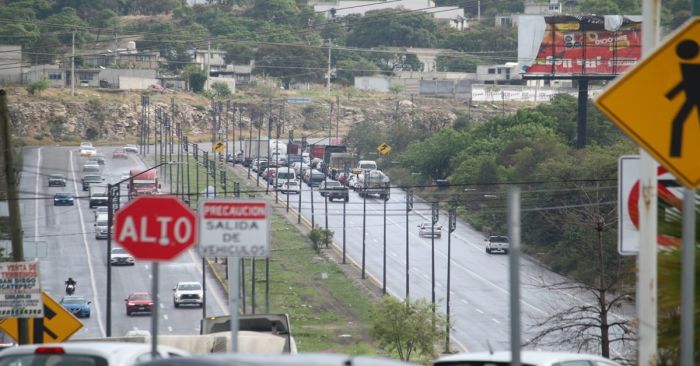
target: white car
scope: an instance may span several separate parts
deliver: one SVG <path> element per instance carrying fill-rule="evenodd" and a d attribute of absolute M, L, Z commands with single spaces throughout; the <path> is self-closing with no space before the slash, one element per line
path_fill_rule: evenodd
<path fill-rule="evenodd" d="M 202 285 L 198 282 L 179 282 L 173 290 L 173 302 L 175 309 L 183 305 L 188 305 L 203 306 L 203 289 Z"/>
<path fill-rule="evenodd" d="M 58 343 L 27 345 L 22 345 L 5 349 L 0 352 L 0 365 L 92 365 L 115 366 L 130 366 L 140 364 L 151 360 L 151 344 L 124 342 L 65 342 Z M 187 357 L 189 353 L 173 347 L 163 346 L 157 346 L 158 359 L 177 357 Z"/>
<path fill-rule="evenodd" d="M 87 173 L 91 173 L 100 172 L 100 166 L 96 163 L 87 163 L 82 166 L 82 172 Z"/>
<path fill-rule="evenodd" d="M 530 366 L 620 366 L 620 364 L 605 358 L 596 355 L 572 353 L 558 352 L 521 351 L 521 364 Z M 442 357 L 432 363 L 435 366 L 455 366 L 459 365 L 480 366 L 507 365 L 511 362 L 511 351 L 461 353 Z"/>
<path fill-rule="evenodd" d="M 281 186 L 278 190 L 282 193 L 290 193 L 299 194 L 300 192 L 300 186 L 298 182 L 296 181 L 284 181 Z"/>
<path fill-rule="evenodd" d="M 131 265 L 131 266 L 135 265 L 135 261 L 132 255 L 127 251 L 123 248 L 117 247 L 111 248 L 110 257 L 110 264 L 113 265 Z"/>
<path fill-rule="evenodd" d="M 97 153 L 95 148 L 91 146 L 87 147 L 81 147 L 80 150 L 80 156 L 83 157 L 92 157 L 96 155 L 96 153 Z"/>
<path fill-rule="evenodd" d="M 424 237 L 430 237 L 441 238 L 442 230 L 442 225 L 436 224 L 433 226 L 431 222 L 422 222 L 419 226 L 419 236 Z M 432 230 L 434 226 L 434 231 Z"/>
<path fill-rule="evenodd" d="M 81 142 L 80 144 L 80 148 L 92 148 L 93 146 L 92 142 Z"/>
<path fill-rule="evenodd" d="M 139 146 L 134 144 L 126 144 L 123 149 L 128 153 L 130 152 L 133 153 L 138 153 L 139 151 Z"/>
<path fill-rule="evenodd" d="M 95 208 L 94 215 L 94 220 L 96 221 L 99 215 L 104 214 L 108 214 L 108 206 L 98 206 Z"/>

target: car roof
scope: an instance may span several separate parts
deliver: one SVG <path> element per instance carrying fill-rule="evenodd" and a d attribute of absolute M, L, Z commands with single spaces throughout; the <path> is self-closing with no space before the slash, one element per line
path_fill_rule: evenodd
<path fill-rule="evenodd" d="M 97 220 L 98 221 L 108 220 L 108 214 L 104 213 L 98 215 Z"/>
<path fill-rule="evenodd" d="M 59 192 L 55 193 L 55 196 L 71 196 L 71 193 L 67 192 Z"/>
<path fill-rule="evenodd" d="M 611 360 L 595 355 L 564 352 L 528 351 L 521 351 L 521 362 L 533 365 L 542 366 L 547 366 L 559 362 L 581 360 L 604 361 L 614 365 L 619 365 Z M 492 353 L 486 352 L 462 353 L 441 357 L 432 364 L 438 366 L 442 363 L 447 364 L 452 362 L 467 361 L 483 361 L 506 362 L 510 362 L 511 358 L 511 351 L 497 351 Z"/>
<path fill-rule="evenodd" d="M 136 296 L 145 295 L 150 296 L 150 294 L 149 293 L 144 291 L 139 291 L 141 292 L 133 292 L 128 295 L 131 296 Z"/>
<path fill-rule="evenodd" d="M 46 344 L 22 345 L 5 349 L 0 352 L 0 359 L 5 356 L 16 355 L 34 354 L 37 348 L 42 347 L 61 347 L 65 352 L 65 354 L 75 354 L 88 355 L 102 357 L 108 360 L 108 365 L 120 365 L 133 364 L 134 358 L 148 352 L 151 348 L 151 344 L 124 342 L 83 342 L 69 342 Z M 189 353 L 173 347 L 163 346 L 158 346 L 159 351 L 185 356 L 190 354 Z M 130 360 L 132 363 L 125 363 Z"/>
<path fill-rule="evenodd" d="M 65 174 L 57 173 L 53 173 L 55 174 L 50 174 L 49 177 L 59 177 L 64 178 L 65 176 Z"/>
<path fill-rule="evenodd" d="M 221 366 L 228 365 L 265 366 L 270 365 L 293 366 L 395 366 L 402 365 L 404 366 L 417 365 L 412 363 L 406 363 L 401 361 L 385 358 L 373 356 L 354 356 L 330 353 L 272 354 L 267 354 L 239 353 L 235 354 L 229 353 L 216 353 L 210 354 L 179 358 L 174 358 L 166 360 L 155 360 L 142 364 L 145 366 L 182 366 L 186 365 L 199 366 Z"/>
<path fill-rule="evenodd" d="M 180 285 L 187 285 L 191 284 L 194 285 L 194 284 L 202 286 L 201 285 L 201 283 L 196 281 L 182 281 L 177 283 L 178 287 Z"/>

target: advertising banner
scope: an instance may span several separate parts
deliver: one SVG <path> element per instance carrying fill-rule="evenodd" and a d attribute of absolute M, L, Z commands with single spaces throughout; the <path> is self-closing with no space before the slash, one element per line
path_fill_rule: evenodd
<path fill-rule="evenodd" d="M 580 16 L 560 15 L 558 16 L 524 16 L 519 19 L 518 30 L 518 57 L 521 71 L 528 75 L 545 75 L 558 76 L 581 75 L 614 75 L 622 73 L 638 62 L 641 56 L 641 18 L 636 16 L 602 15 L 584 15 Z"/>
<path fill-rule="evenodd" d="M 35 261 L 31 262 L 0 262 L 0 318 L 40 318 L 44 316 L 44 309 L 40 282 L 38 262 Z"/>

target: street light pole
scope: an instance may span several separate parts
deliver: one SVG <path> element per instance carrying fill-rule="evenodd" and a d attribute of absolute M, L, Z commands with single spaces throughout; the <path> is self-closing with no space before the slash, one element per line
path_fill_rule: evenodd
<path fill-rule="evenodd" d="M 169 165 L 177 162 L 167 161 L 158 164 L 139 173 L 133 176 L 131 176 L 113 184 L 108 184 L 108 214 L 107 237 L 107 264 L 106 295 L 106 336 L 111 338 L 111 309 L 112 289 L 111 285 L 112 279 L 111 257 L 112 241 L 112 227 L 115 208 L 119 205 L 120 184 L 125 182 L 145 173 L 158 168 L 164 165 Z M 115 195 L 118 201 L 114 202 Z"/>

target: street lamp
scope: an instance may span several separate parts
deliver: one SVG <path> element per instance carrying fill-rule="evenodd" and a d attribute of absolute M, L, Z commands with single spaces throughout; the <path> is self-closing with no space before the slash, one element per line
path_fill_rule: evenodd
<path fill-rule="evenodd" d="M 121 180 L 116 183 L 107 185 L 108 197 L 108 212 L 107 235 L 107 277 L 106 310 L 106 336 L 111 338 L 111 299 L 112 295 L 111 286 L 111 260 L 112 238 L 112 228 L 115 206 L 118 207 L 119 203 L 120 184 L 125 182 L 145 173 L 158 168 L 164 165 L 178 164 L 180 162 L 171 161 L 167 161 L 158 164 L 135 175 Z M 115 195 L 117 199 L 116 206 L 114 201 Z"/>

